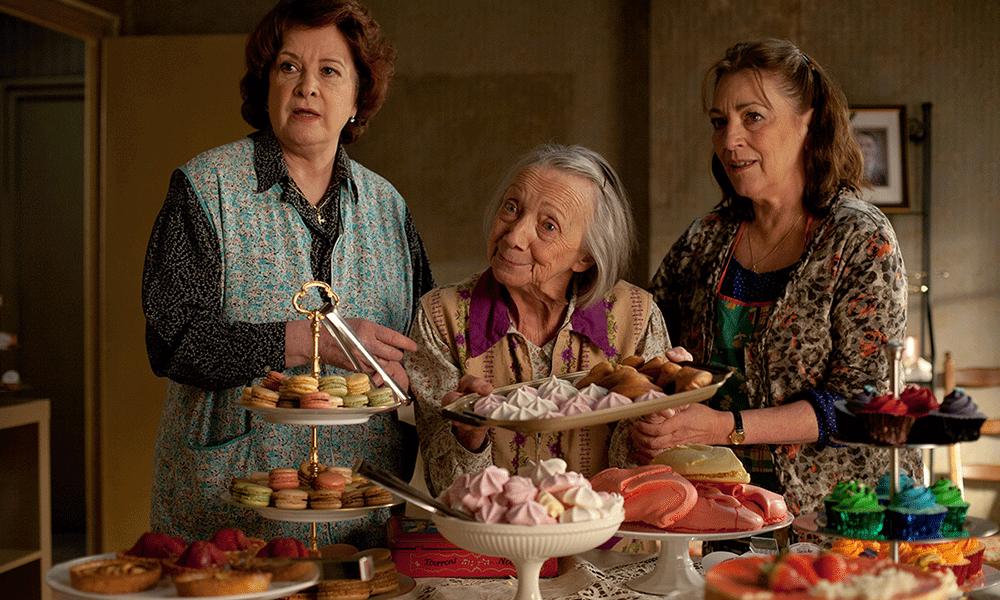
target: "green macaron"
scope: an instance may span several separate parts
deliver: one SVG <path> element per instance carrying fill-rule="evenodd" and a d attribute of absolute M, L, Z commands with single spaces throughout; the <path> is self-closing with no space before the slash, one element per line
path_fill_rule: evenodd
<path fill-rule="evenodd" d="M 234 501 L 248 506 L 265 507 L 269 505 L 272 492 L 270 487 L 260 485 L 247 481 L 234 481 L 230 488 L 230 494 Z"/>
<path fill-rule="evenodd" d="M 368 396 L 364 394 L 356 394 L 352 395 L 348 395 L 343 398 L 343 408 L 355 408 L 367 406 L 369 402 Z"/>
<path fill-rule="evenodd" d="M 366 393 L 369 401 L 369 405 L 373 407 L 380 407 L 391 406 L 395 404 L 395 398 L 391 389 L 386 387 L 377 388 L 371 389 Z"/>

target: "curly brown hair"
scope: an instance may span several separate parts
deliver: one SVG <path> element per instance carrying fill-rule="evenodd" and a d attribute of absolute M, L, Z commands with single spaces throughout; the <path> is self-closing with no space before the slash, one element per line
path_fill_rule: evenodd
<path fill-rule="evenodd" d="M 381 29 L 366 7 L 354 0 L 281 0 L 260 22 L 248 39 L 246 47 L 246 71 L 239 86 L 243 100 L 241 115 L 253 128 L 264 130 L 271 128 L 268 110 L 269 73 L 281 48 L 284 34 L 291 27 L 319 28 L 334 24 L 344 36 L 351 50 L 357 77 L 357 110 L 354 123 L 347 122 L 340 135 L 340 143 L 347 144 L 359 139 L 384 102 L 394 70 L 395 50 L 383 36 Z"/>
<path fill-rule="evenodd" d="M 723 76 L 743 70 L 752 70 L 759 82 L 763 71 L 775 74 L 782 80 L 782 90 L 796 105 L 800 115 L 811 108 L 813 112 L 805 143 L 805 166 L 806 180 L 803 203 L 808 211 L 817 216 L 824 215 L 837 194 L 843 190 L 859 191 L 863 181 L 863 157 L 851 129 L 848 101 L 840 86 L 824 68 L 790 41 L 774 38 L 739 43 L 729 48 L 721 59 L 706 72 L 702 87 L 703 107 L 708 110 L 711 98 Z M 753 219 L 751 200 L 737 194 L 718 157 L 713 155 L 712 172 L 723 191 L 721 207 L 731 209 L 742 219 Z"/>

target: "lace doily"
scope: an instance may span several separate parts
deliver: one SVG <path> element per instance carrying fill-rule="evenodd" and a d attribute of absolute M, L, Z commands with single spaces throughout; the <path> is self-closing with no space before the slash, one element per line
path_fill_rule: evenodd
<path fill-rule="evenodd" d="M 657 555 L 636 556 L 622 553 L 595 550 L 560 560 L 560 575 L 554 578 L 540 579 L 540 587 L 543 597 L 558 600 L 648 600 L 661 597 L 640 593 L 628 588 L 627 582 L 650 572 L 656 563 Z M 510 600 L 518 583 L 512 578 L 502 580 L 492 579 L 427 578 L 418 580 L 418 587 L 414 592 L 419 600 Z"/>

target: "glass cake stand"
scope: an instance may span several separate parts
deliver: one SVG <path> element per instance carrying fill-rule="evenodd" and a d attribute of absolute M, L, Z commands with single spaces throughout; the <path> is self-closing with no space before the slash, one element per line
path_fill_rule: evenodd
<path fill-rule="evenodd" d="M 790 514 L 782 521 L 756 530 L 702 533 L 665 531 L 657 528 L 634 522 L 625 523 L 618 531 L 619 536 L 629 538 L 660 541 L 661 549 L 653 571 L 630 581 L 626 584 L 629 588 L 639 592 L 673 598 L 701 598 L 704 590 L 704 578 L 694 567 L 689 555 L 689 544 L 692 540 L 715 541 L 749 537 L 785 528 L 792 524 L 793 520 Z"/>

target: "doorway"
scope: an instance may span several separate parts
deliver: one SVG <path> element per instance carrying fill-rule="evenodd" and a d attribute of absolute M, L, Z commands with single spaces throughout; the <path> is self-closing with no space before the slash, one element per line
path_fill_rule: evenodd
<path fill-rule="evenodd" d="M 9 53 L 0 64 L 0 135 L 2 139 L 2 182 L 0 198 L 0 330 L 17 333 L 18 345 L 0 353 L 0 371 L 14 370 L 19 374 L 22 388 L 16 394 L 50 400 L 51 473 L 53 554 L 54 562 L 86 554 L 87 514 L 86 508 L 84 330 L 84 43 L 76 39 L 0 13 L 0 34 Z"/>

